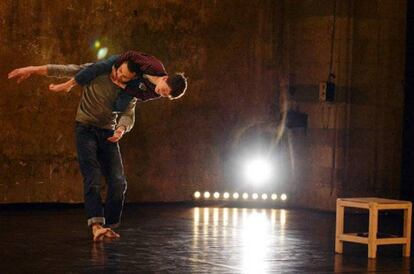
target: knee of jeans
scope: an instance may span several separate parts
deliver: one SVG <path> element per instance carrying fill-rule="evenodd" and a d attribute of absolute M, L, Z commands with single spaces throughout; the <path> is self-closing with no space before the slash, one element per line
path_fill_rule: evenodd
<path fill-rule="evenodd" d="M 120 174 L 118 174 L 110 176 L 109 180 L 114 184 L 112 185 L 126 185 L 126 179 L 124 175 Z"/>
<path fill-rule="evenodd" d="M 101 188 L 100 184 L 89 184 L 91 185 L 86 185 L 84 186 L 85 190 L 85 194 L 99 194 L 101 190 Z"/>
<path fill-rule="evenodd" d="M 125 179 L 126 178 L 124 178 L 119 185 L 119 191 L 123 193 L 126 191 L 127 187 L 127 183 Z"/>
<path fill-rule="evenodd" d="M 81 173 L 86 184 L 93 184 L 97 181 L 99 181 L 102 175 L 98 167 L 88 166 L 87 168 L 83 167 L 82 169 L 81 167 Z"/>
<path fill-rule="evenodd" d="M 114 184 L 112 187 L 112 189 L 115 191 L 113 192 L 120 193 L 124 193 L 126 191 L 127 187 L 127 185 L 126 180 L 122 180 L 119 184 Z"/>
<path fill-rule="evenodd" d="M 116 185 L 118 186 L 111 187 L 110 192 L 111 190 L 111 193 L 112 199 L 117 200 L 123 200 L 126 192 L 126 185 Z"/>
<path fill-rule="evenodd" d="M 87 172 L 82 172 L 82 174 L 84 181 L 85 185 L 89 186 L 90 185 L 100 185 L 101 179 L 101 173 L 96 171 L 89 171 Z"/>

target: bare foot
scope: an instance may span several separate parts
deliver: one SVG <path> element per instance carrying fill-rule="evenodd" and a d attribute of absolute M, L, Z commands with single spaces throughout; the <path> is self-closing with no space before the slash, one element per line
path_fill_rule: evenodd
<path fill-rule="evenodd" d="M 112 230 L 113 229 L 108 228 L 108 229 L 105 234 L 105 237 L 112 238 L 120 238 L 120 235 Z"/>
<path fill-rule="evenodd" d="M 108 230 L 108 228 L 103 228 L 103 227 L 99 225 L 95 225 L 92 227 L 93 241 L 95 242 L 102 241 L 106 234 Z"/>

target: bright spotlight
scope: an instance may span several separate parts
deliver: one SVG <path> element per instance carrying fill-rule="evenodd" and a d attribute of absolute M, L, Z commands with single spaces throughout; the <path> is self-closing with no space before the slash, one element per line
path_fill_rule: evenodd
<path fill-rule="evenodd" d="M 277 200 L 277 194 L 272 194 L 271 197 L 272 200 Z"/>
<path fill-rule="evenodd" d="M 100 59 L 98 60 L 105 58 L 108 53 L 108 48 L 104 47 L 102 49 L 101 47 L 98 51 L 97 55 L 97 59 Z"/>
<path fill-rule="evenodd" d="M 220 196 L 219 192 L 215 192 L 213 195 L 215 199 L 218 199 Z"/>
<path fill-rule="evenodd" d="M 233 199 L 238 199 L 239 197 L 239 193 L 235 192 L 234 194 L 233 192 Z"/>
<path fill-rule="evenodd" d="M 282 194 L 281 196 L 281 200 L 285 201 L 287 199 L 287 195 L 286 194 Z"/>
<path fill-rule="evenodd" d="M 267 181 L 272 177 L 273 173 L 273 169 L 271 163 L 266 159 L 257 157 L 246 162 L 244 168 L 245 175 L 247 180 L 250 182 L 257 184 L 261 184 L 266 182 Z"/>
<path fill-rule="evenodd" d="M 201 193 L 198 191 L 197 190 L 194 194 L 194 196 L 197 200 L 198 199 L 201 197 Z"/>
<path fill-rule="evenodd" d="M 243 193 L 242 196 L 242 198 L 246 200 L 246 198 L 247 200 L 249 196 L 248 193 Z"/>
<path fill-rule="evenodd" d="M 262 200 L 267 200 L 268 196 L 268 195 L 264 193 L 264 194 L 261 195 Z"/>
<path fill-rule="evenodd" d="M 225 192 L 223 195 L 224 200 L 225 199 L 228 199 L 230 196 L 228 192 Z"/>
<path fill-rule="evenodd" d="M 252 196 L 252 197 L 255 201 L 258 197 L 258 194 L 257 193 L 253 193 Z"/>
<path fill-rule="evenodd" d="M 204 197 L 205 199 L 209 199 L 210 198 L 210 194 L 207 190 L 205 193 L 204 191 Z"/>

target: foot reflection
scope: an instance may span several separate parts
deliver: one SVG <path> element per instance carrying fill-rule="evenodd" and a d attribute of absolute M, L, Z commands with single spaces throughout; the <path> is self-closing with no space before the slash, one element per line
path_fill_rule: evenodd
<path fill-rule="evenodd" d="M 99 241 L 101 242 L 94 242 L 92 243 L 91 254 L 91 260 L 93 265 L 104 265 L 106 261 L 106 258 L 104 250 L 104 245 L 103 241 Z"/>

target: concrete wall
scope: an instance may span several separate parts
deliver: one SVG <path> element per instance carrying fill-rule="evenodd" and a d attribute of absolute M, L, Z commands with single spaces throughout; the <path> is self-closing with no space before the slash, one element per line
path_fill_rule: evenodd
<path fill-rule="evenodd" d="M 331 40 L 334 18 L 334 1 L 289 1 L 290 19 L 289 38 L 290 50 L 289 57 L 292 100 L 296 103 L 297 108 L 309 114 L 309 128 L 304 136 L 296 134 L 294 138 L 299 139 L 308 144 L 305 148 L 296 152 L 296 156 L 302 164 L 296 185 L 297 200 L 299 204 L 324 209 L 334 209 L 336 197 L 363 196 L 375 196 L 398 198 L 400 185 L 401 149 L 403 105 L 403 90 L 405 50 L 405 22 L 406 2 L 389 0 L 377 1 L 336 1 L 335 37 L 333 55 L 333 71 L 336 76 L 336 100 L 332 103 L 318 101 L 319 90 L 318 83 L 327 80 L 331 54 Z"/>
<path fill-rule="evenodd" d="M 275 58 L 277 54 L 276 43 L 278 4 L 273 1 L 111 1 L 40 1 L 0 1 L 1 79 L 0 109 L 2 133 L 0 139 L 0 203 L 25 202 L 82 202 L 82 184 L 76 161 L 73 131 L 75 110 L 80 96 L 80 88 L 67 95 L 49 93 L 46 86 L 53 80 L 36 77 L 19 85 L 5 79 L 8 71 L 17 67 L 50 63 L 82 63 L 96 60 L 96 51 L 92 46 L 96 38 L 114 54 L 130 49 L 136 49 L 153 54 L 163 60 L 168 72 L 185 71 L 190 79 L 188 94 L 182 99 L 172 102 L 160 100 L 138 105 L 136 116 L 136 127 L 120 142 L 129 184 L 128 201 L 166 201 L 189 200 L 196 189 L 213 189 L 232 182 L 231 176 L 225 176 L 226 159 L 231 159 L 230 151 L 241 129 L 260 123 L 275 125 L 277 120 L 276 65 Z"/>
<path fill-rule="evenodd" d="M 128 201 L 173 201 L 188 200 L 195 189 L 232 190 L 238 188 L 238 167 L 235 160 L 255 138 L 263 138 L 265 147 L 275 130 L 279 117 L 280 79 L 288 79 L 289 107 L 308 114 L 308 129 L 287 129 L 279 147 L 290 164 L 285 166 L 285 174 L 292 174 L 284 188 L 291 193 L 291 203 L 312 208 L 333 209 L 336 197 L 374 195 L 397 198 L 399 189 L 402 111 L 406 0 L 336 0 L 336 15 L 333 63 L 337 96 L 334 103 L 319 102 L 319 82 L 326 81 L 329 72 L 331 39 L 335 1 L 330 0 L 238 1 L 59 1 L 0 1 L 0 76 L 0 113 L 2 133 L 0 137 L 0 202 L 82 202 L 82 185 L 77 166 L 73 134 L 73 120 L 80 93 L 80 88 L 67 95 L 54 94 L 46 91 L 51 79 L 36 77 L 18 86 L 6 78 L 7 72 L 14 68 L 31 64 L 58 63 L 80 63 L 96 60 L 96 50 L 91 46 L 97 38 L 112 54 L 135 48 L 155 55 L 165 62 L 168 72 L 185 71 L 191 80 L 188 95 L 176 102 L 158 100 L 137 106 L 136 127 L 120 142 L 129 184 Z"/>

